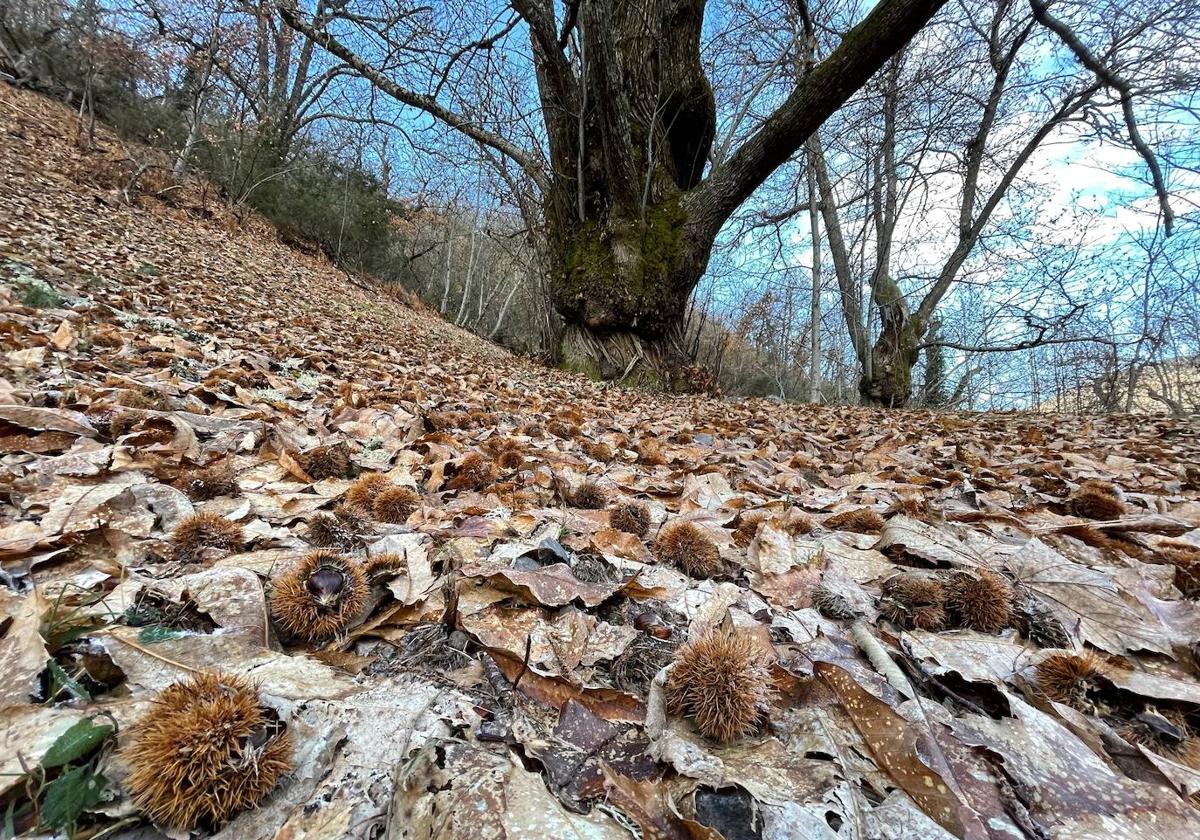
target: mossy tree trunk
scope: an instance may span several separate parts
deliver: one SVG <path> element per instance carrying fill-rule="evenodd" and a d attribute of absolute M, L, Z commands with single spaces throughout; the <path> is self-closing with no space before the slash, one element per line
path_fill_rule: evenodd
<path fill-rule="evenodd" d="M 880 317 L 880 332 L 870 351 L 870 363 L 859 382 L 860 393 L 864 400 L 870 403 L 892 407 L 904 407 L 912 397 L 912 372 L 917 362 L 925 329 L 921 318 L 911 313 L 904 296 L 897 283 L 891 277 L 882 277 L 875 280 L 874 296 Z"/>
<path fill-rule="evenodd" d="M 646 0 L 638 4 L 612 0 L 586 0 L 578 5 L 573 34 L 577 47 L 570 73 L 561 73 L 562 84 L 546 78 L 541 84 L 554 174 L 544 206 L 556 258 L 550 281 L 553 304 L 567 324 L 559 350 L 564 362 L 610 378 L 633 375 L 654 381 L 674 361 L 672 347 L 692 289 L 706 268 L 711 241 L 697 240 L 682 199 L 700 183 L 717 124 L 714 98 L 700 62 L 700 36 L 705 0 Z M 533 27 L 534 47 L 544 77 L 561 67 Z"/>
<path fill-rule="evenodd" d="M 701 33 L 706 0 L 585 0 L 569 5 L 563 32 L 573 29 L 577 50 L 565 61 L 547 6 L 534 0 L 513 3 L 529 24 L 552 161 L 545 216 L 558 257 L 550 285 L 554 305 L 567 324 L 560 350 L 565 364 L 610 378 L 634 375 L 640 381 L 661 381 L 678 360 L 677 343 L 691 292 L 704 274 L 715 238 L 725 220 L 771 172 L 795 153 L 820 122 L 914 34 L 941 3 L 904 0 L 881 3 L 734 154 L 703 178 L 716 128 L 716 105 L 700 59 Z"/>

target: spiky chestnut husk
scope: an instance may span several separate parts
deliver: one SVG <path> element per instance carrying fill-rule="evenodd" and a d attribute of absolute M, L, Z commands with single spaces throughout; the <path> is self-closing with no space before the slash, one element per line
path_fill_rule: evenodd
<path fill-rule="evenodd" d="M 339 548 L 345 550 L 351 550 L 362 544 L 361 534 L 367 526 L 364 520 L 350 509 L 344 507 L 340 507 L 331 514 L 318 514 L 309 524 L 307 534 L 309 542 L 321 548 Z"/>
<path fill-rule="evenodd" d="M 233 471 L 227 466 L 218 466 L 189 471 L 181 476 L 176 486 L 194 500 L 209 500 L 223 496 L 237 496 L 240 492 Z"/>
<path fill-rule="evenodd" d="M 569 493 L 569 502 L 572 506 L 584 509 L 603 509 L 608 503 L 608 493 L 596 481 L 586 480 Z"/>
<path fill-rule="evenodd" d="M 663 453 L 661 443 L 655 439 L 646 439 L 641 441 L 636 445 L 635 450 L 638 462 L 647 466 L 654 466 L 666 464 L 667 460 Z"/>
<path fill-rule="evenodd" d="M 856 618 L 857 614 L 845 597 L 823 586 L 817 586 L 812 592 L 812 606 L 825 617 L 834 620 L 848 620 Z"/>
<path fill-rule="evenodd" d="M 497 496 L 505 507 L 513 508 L 512 498 L 518 489 L 518 485 L 514 482 L 510 481 L 501 481 L 493 484 L 486 490 L 489 494 Z"/>
<path fill-rule="evenodd" d="M 141 415 L 133 411 L 115 411 L 109 420 L 109 432 L 111 439 L 116 440 L 130 433 L 138 426 L 141 421 Z"/>
<path fill-rule="evenodd" d="M 1003 576 L 989 569 L 979 568 L 972 570 L 957 570 L 950 575 L 945 586 L 946 603 L 961 626 L 987 633 L 997 633 L 1011 624 L 1013 609 L 1012 588 Z"/>
<path fill-rule="evenodd" d="M 613 508 L 610 513 L 610 526 L 617 530 L 632 534 L 639 538 L 643 538 L 648 532 L 650 524 L 650 513 L 645 505 L 635 502 L 624 502 Z"/>
<path fill-rule="evenodd" d="M 1200 598 L 1200 548 L 1190 543 L 1177 540 L 1164 540 L 1154 546 L 1152 562 L 1165 562 L 1175 567 L 1174 582 L 1177 588 L 1188 598 Z"/>
<path fill-rule="evenodd" d="M 1064 652 L 1050 654 L 1035 667 L 1035 677 L 1038 688 L 1048 698 L 1088 713 L 1094 712 L 1095 705 L 1089 695 L 1100 687 L 1097 679 L 1112 671 L 1112 666 L 1097 654 L 1088 649 L 1080 653 Z"/>
<path fill-rule="evenodd" d="M 1060 539 L 1067 537 L 1073 538 L 1091 547 L 1097 548 L 1109 553 L 1122 552 L 1137 554 L 1141 552 L 1140 548 L 1135 548 L 1132 543 L 1118 541 L 1101 530 L 1090 525 L 1080 523 L 1061 527 L 1054 536 Z"/>
<path fill-rule="evenodd" d="M 783 527 L 790 535 L 795 536 L 808 534 L 812 532 L 817 524 L 816 520 L 809 516 L 799 509 L 794 507 L 788 509 L 783 518 Z"/>
<path fill-rule="evenodd" d="M 770 518 L 766 511 L 758 510 L 749 510 L 739 514 L 733 531 L 734 543 L 742 548 L 749 545 L 757 534 L 759 526 Z"/>
<path fill-rule="evenodd" d="M 702 528 L 690 522 L 670 524 L 659 534 L 654 544 L 654 552 L 658 559 L 669 563 L 693 578 L 710 578 L 722 574 L 726 569 L 720 557 L 718 547 Z"/>
<path fill-rule="evenodd" d="M 572 440 L 582 435 L 582 430 L 578 425 L 562 420 L 556 419 L 547 423 L 546 428 L 548 432 L 556 437 L 566 440 Z"/>
<path fill-rule="evenodd" d="M 523 454 L 526 448 L 525 442 L 516 437 L 493 437 L 482 444 L 481 448 L 489 454 L 498 459 L 501 454 L 505 452 L 515 452 Z"/>
<path fill-rule="evenodd" d="M 505 448 L 500 452 L 496 458 L 496 463 L 499 468 L 508 471 L 519 469 L 524 463 L 525 459 L 525 455 L 523 451 L 517 448 Z"/>
<path fill-rule="evenodd" d="M 362 610 L 368 596 L 368 587 L 364 571 L 358 563 L 333 551 L 316 550 L 309 553 L 273 581 L 270 598 L 271 612 L 276 623 L 288 636 L 308 642 L 324 641 L 343 632 Z"/>
<path fill-rule="evenodd" d="M 610 670 L 614 684 L 619 689 L 644 697 L 653 679 L 660 670 L 672 662 L 678 644 L 668 639 L 663 639 L 647 633 L 638 633 L 621 654 L 613 660 Z"/>
<path fill-rule="evenodd" d="M 124 390 L 116 398 L 116 404 L 129 408 L 144 410 L 156 410 L 162 408 L 164 398 L 160 395 L 134 390 Z"/>
<path fill-rule="evenodd" d="M 525 488 L 513 492 L 507 502 L 508 506 L 512 509 L 518 511 L 522 511 L 543 505 L 547 502 L 540 490 L 535 488 Z"/>
<path fill-rule="evenodd" d="M 766 717 L 773 691 L 769 667 L 748 634 L 718 628 L 679 649 L 667 680 L 665 698 L 670 714 L 691 718 L 701 733 L 724 744 L 752 734 Z"/>
<path fill-rule="evenodd" d="M 420 504 L 421 498 L 417 492 L 407 486 L 392 486 L 380 492 L 374 501 L 373 510 L 375 517 L 383 522 L 393 524 L 403 524 Z"/>
<path fill-rule="evenodd" d="M 393 575 L 407 570 L 407 560 L 403 555 L 391 552 L 387 552 L 369 556 L 363 567 L 366 577 L 370 580 L 387 575 Z"/>
<path fill-rule="evenodd" d="M 339 443 L 325 446 L 319 446 L 299 454 L 296 459 L 305 472 L 315 480 L 347 477 L 351 474 L 352 466 L 348 449 L 345 444 Z"/>
<path fill-rule="evenodd" d="M 1062 624 L 1051 611 L 1033 597 L 1026 597 L 1014 615 L 1018 628 L 1029 641 L 1042 648 L 1064 648 L 1070 646 L 1070 638 Z"/>
<path fill-rule="evenodd" d="M 459 464 L 456 473 L 447 485 L 449 490 L 482 490 L 494 480 L 496 468 L 493 460 L 478 452 L 473 452 L 465 457 Z"/>
<path fill-rule="evenodd" d="M 1089 480 L 1082 483 L 1072 496 L 1071 503 L 1072 510 L 1080 517 L 1098 520 L 1110 520 L 1119 518 L 1125 514 L 1126 507 L 1119 497 L 1115 485 L 1108 482 L 1096 480 Z"/>
<path fill-rule="evenodd" d="M 869 508 L 858 508 L 840 512 L 831 516 L 824 520 L 823 524 L 827 529 L 834 530 L 847 531 L 864 534 L 879 533 L 885 525 L 885 521 L 880 514 Z"/>
<path fill-rule="evenodd" d="M 1186 715 L 1174 709 L 1158 709 L 1148 705 L 1143 711 L 1117 726 L 1117 731 L 1126 741 L 1143 746 L 1176 762 L 1200 770 L 1200 743 L 1188 721 Z"/>
<path fill-rule="evenodd" d="M 619 570 L 600 557 L 588 554 L 577 557 L 575 561 L 570 568 L 571 573 L 577 580 L 595 583 L 608 583 L 620 580 L 623 576 Z"/>
<path fill-rule="evenodd" d="M 946 625 L 945 594 L 942 584 L 935 579 L 914 575 L 896 575 L 884 581 L 879 606 L 881 615 L 895 624 L 906 629 L 919 629 L 929 631 L 943 630 Z"/>
<path fill-rule="evenodd" d="M 364 514 L 371 514 L 375 501 L 380 493 L 392 486 L 391 481 L 383 474 L 376 472 L 371 472 L 360 476 L 346 491 L 345 500 L 347 505 Z"/>
<path fill-rule="evenodd" d="M 607 463 L 612 461 L 615 456 L 613 449 L 607 444 L 603 442 L 582 441 L 580 445 L 585 454 L 599 462 Z"/>
<path fill-rule="evenodd" d="M 911 496 L 905 496 L 898 499 L 889 506 L 887 512 L 890 515 L 902 514 L 917 519 L 928 519 L 927 514 L 928 508 L 927 504 L 922 498 Z"/>
<path fill-rule="evenodd" d="M 447 411 L 445 412 L 431 412 L 425 416 L 425 423 L 429 431 L 447 431 L 465 428 L 470 422 L 470 417 L 466 412 L 456 411 Z"/>
<path fill-rule="evenodd" d="M 227 554 L 240 550 L 244 543 L 243 531 L 241 526 L 216 513 L 198 513 L 183 519 L 172 532 L 171 541 L 173 555 L 176 560 L 187 563 L 201 562 L 208 551 L 221 551 Z"/>
<path fill-rule="evenodd" d="M 259 806 L 284 774 L 290 771 L 292 747 L 289 733 L 274 711 L 261 705 L 256 691 L 246 679 L 232 675 L 202 674 L 162 690 L 131 734 L 131 741 L 122 754 L 130 769 L 127 785 L 135 805 L 155 823 L 186 832 L 198 827 L 216 828 L 241 811 Z"/>
<path fill-rule="evenodd" d="M 545 432 L 543 428 L 540 424 L 533 422 L 526 422 L 519 426 L 515 431 L 516 434 L 534 439 L 539 439 L 545 436 Z"/>
<path fill-rule="evenodd" d="M 1184 469 L 1184 480 L 1185 486 L 1189 489 L 1200 489 L 1200 467 L 1188 465 Z"/>

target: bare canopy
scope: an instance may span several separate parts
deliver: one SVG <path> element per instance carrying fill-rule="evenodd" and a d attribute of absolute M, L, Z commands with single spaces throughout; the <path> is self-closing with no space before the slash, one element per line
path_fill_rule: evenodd
<path fill-rule="evenodd" d="M 514 0 L 511 5 L 528 38 L 528 58 L 536 78 L 541 130 L 523 139 L 449 101 L 450 97 L 408 86 L 360 52 L 359 37 L 386 38 L 390 20 L 357 15 L 321 0 L 312 15 L 302 13 L 292 1 L 278 0 L 283 19 L 399 103 L 421 111 L 518 165 L 539 190 L 544 224 L 554 253 L 549 288 L 555 305 L 567 325 L 561 349 L 567 358 L 605 375 L 628 374 L 635 366 L 659 378 L 682 322 L 688 298 L 707 266 L 713 243 L 723 223 L 775 171 L 801 149 L 813 132 L 925 26 L 946 0 L 881 0 L 824 58 L 799 77 L 782 101 L 716 165 L 707 165 L 717 126 L 717 107 L 700 56 L 706 0 L 568 0 L 560 21 L 553 0 Z M 498 33 L 461 46 L 461 50 L 486 49 L 514 28 L 505 23 Z"/>

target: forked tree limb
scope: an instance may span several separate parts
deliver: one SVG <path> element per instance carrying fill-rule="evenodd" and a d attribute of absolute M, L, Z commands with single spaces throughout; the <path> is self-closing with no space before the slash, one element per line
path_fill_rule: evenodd
<path fill-rule="evenodd" d="M 1030 0 L 1030 6 L 1036 20 L 1043 26 L 1058 36 L 1084 66 L 1094 74 L 1098 80 L 1118 93 L 1130 141 L 1149 169 L 1153 185 L 1162 214 L 1165 234 L 1169 236 L 1173 230 L 1175 216 L 1169 201 L 1169 194 L 1161 167 L 1153 151 L 1141 135 L 1133 108 L 1133 95 L 1131 85 L 1108 66 L 1087 47 L 1067 24 L 1051 14 L 1046 0 Z"/>

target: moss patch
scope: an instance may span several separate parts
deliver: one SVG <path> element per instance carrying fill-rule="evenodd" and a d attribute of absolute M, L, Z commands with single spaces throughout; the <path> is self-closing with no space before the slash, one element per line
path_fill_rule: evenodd
<path fill-rule="evenodd" d="M 595 329 L 621 331 L 635 327 L 643 334 L 661 334 L 678 318 L 684 296 L 679 271 L 685 247 L 683 236 L 686 215 L 676 195 L 660 204 L 648 207 L 640 219 L 630 220 L 614 219 L 604 225 L 591 221 L 578 225 L 567 236 L 561 250 L 562 269 L 554 279 L 553 289 L 556 307 L 570 321 L 586 323 Z"/>
<path fill-rule="evenodd" d="M 596 381 L 602 380 L 599 364 L 596 360 L 579 357 L 564 358 L 555 366 L 560 370 L 565 372 L 579 374 Z"/>

